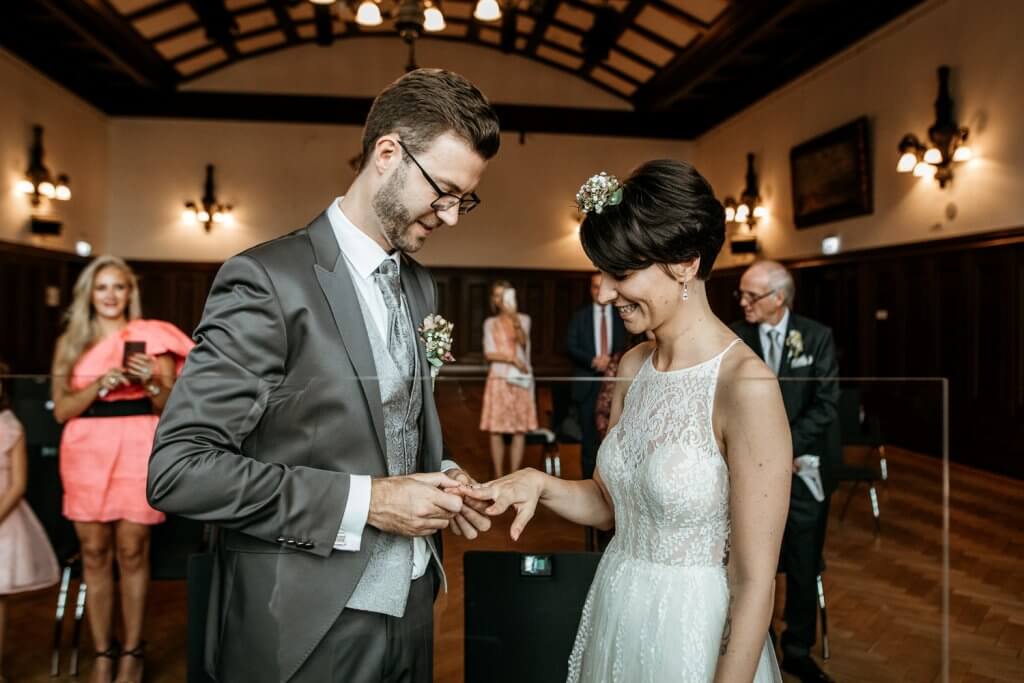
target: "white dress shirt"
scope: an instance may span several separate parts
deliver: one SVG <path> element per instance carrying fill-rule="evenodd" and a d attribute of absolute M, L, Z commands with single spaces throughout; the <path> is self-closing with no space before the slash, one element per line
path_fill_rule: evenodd
<path fill-rule="evenodd" d="M 777 331 L 779 335 L 779 368 L 771 368 L 777 375 L 781 369 L 785 351 L 785 336 L 790 316 L 790 310 L 786 308 L 782 317 L 776 325 L 771 325 L 767 323 L 761 323 L 759 326 L 759 337 L 762 349 L 764 359 L 767 360 L 767 354 L 770 347 L 770 340 L 769 336 L 771 331 Z"/>
<path fill-rule="evenodd" d="M 601 319 L 603 315 L 606 322 L 608 355 L 612 354 L 613 345 L 612 310 L 611 304 L 603 305 L 593 303 L 593 310 L 594 330 L 595 352 L 595 358 L 601 354 Z"/>
<path fill-rule="evenodd" d="M 388 311 L 382 294 L 373 275 L 384 260 L 390 258 L 401 268 L 401 260 L 397 251 L 390 255 L 376 242 L 352 223 L 341 210 L 341 196 L 331 203 L 327 210 L 327 216 L 352 276 L 353 285 L 370 312 L 372 320 L 365 322 L 374 325 L 383 339 L 388 338 Z M 362 534 L 366 526 L 370 504 L 371 476 L 352 474 L 347 502 L 334 548 L 345 551 L 360 551 Z M 425 574 L 429 560 L 429 551 L 423 538 L 415 536 L 412 573 L 413 580 Z M 441 472 L 459 467 L 453 461 L 445 460 L 442 464 Z"/>

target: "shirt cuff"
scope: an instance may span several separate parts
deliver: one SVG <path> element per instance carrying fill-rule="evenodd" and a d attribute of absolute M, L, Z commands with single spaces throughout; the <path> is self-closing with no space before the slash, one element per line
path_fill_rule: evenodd
<path fill-rule="evenodd" d="M 371 477 L 367 475 L 350 475 L 350 483 L 349 492 L 340 528 L 333 549 L 347 551 L 359 551 L 361 547 L 361 537 L 366 525 L 370 506 L 371 488 Z"/>
<path fill-rule="evenodd" d="M 440 472 L 444 473 L 452 469 L 461 469 L 458 464 L 454 461 L 445 459 L 447 460 L 442 460 Z"/>

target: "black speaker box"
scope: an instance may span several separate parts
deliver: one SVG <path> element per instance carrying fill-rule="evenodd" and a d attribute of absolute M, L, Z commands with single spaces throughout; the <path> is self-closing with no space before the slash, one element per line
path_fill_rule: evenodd
<path fill-rule="evenodd" d="M 524 554 L 508 552 L 473 551 L 464 554 L 465 626 L 465 683 L 563 683 L 567 677 L 568 662 L 585 600 L 601 555 L 597 553 Z"/>

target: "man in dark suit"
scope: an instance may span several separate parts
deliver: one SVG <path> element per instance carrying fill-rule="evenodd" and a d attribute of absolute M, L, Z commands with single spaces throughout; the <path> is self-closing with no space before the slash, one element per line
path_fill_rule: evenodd
<path fill-rule="evenodd" d="M 582 470 L 584 479 L 592 478 L 595 469 L 598 445 L 598 435 L 595 418 L 596 401 L 602 383 L 593 379 L 602 377 L 610 362 L 613 355 L 624 353 L 627 342 L 627 333 L 621 318 L 611 305 L 601 305 L 598 301 L 601 277 L 598 272 L 591 276 L 590 292 L 593 303 L 581 307 L 574 315 L 570 322 L 567 339 L 567 349 L 574 368 L 574 376 L 584 379 L 574 382 L 571 393 L 581 425 L 581 438 Z"/>
<path fill-rule="evenodd" d="M 426 683 L 433 679 L 433 598 L 444 577 L 440 556 L 440 530 L 446 527 L 472 538 L 490 525 L 448 488 L 473 481 L 452 462 L 442 460 L 442 437 L 427 354 L 416 329 L 437 310 L 436 287 L 429 273 L 410 257 L 434 230 L 454 224 L 480 201 L 473 191 L 500 141 L 497 117 L 481 93 L 465 79 L 448 71 L 424 69 L 410 72 L 383 91 L 373 103 L 363 134 L 362 166 L 351 186 L 308 226 L 229 259 L 218 273 L 195 335 L 197 343 L 162 415 L 149 468 L 148 497 L 155 508 L 218 525 L 222 531 L 214 562 L 206 636 L 206 669 L 220 682 L 359 681 Z"/>
<path fill-rule="evenodd" d="M 733 324 L 733 329 L 777 374 L 791 429 L 795 462 L 789 512 L 779 563 L 787 582 L 785 612 L 786 630 L 782 635 L 783 669 L 804 681 L 832 681 L 809 655 L 816 638 L 816 578 L 819 572 L 830 497 L 835 488 L 834 473 L 841 456 L 837 415 L 839 394 L 837 360 L 831 329 L 790 311 L 796 290 L 791 275 L 780 263 L 761 260 L 753 265 L 742 276 L 737 295 L 746 319 Z M 815 472 L 814 456 L 818 466 Z"/>

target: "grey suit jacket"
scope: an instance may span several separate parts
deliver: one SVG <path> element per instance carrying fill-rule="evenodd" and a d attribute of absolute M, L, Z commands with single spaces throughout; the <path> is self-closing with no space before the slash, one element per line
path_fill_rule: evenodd
<path fill-rule="evenodd" d="M 350 473 L 387 477 L 382 405 L 366 327 L 349 271 L 326 214 L 322 214 L 307 227 L 228 259 L 215 278 L 190 355 L 160 420 L 149 468 L 148 498 L 158 510 L 219 525 L 223 530 L 215 559 L 206 642 L 206 668 L 217 680 L 288 681 L 340 615 L 364 569 L 379 532 L 367 525 L 359 552 L 333 551 L 349 492 Z M 407 256 L 401 268 L 402 285 L 415 322 L 435 311 L 435 286 L 427 271 Z M 423 377 L 421 471 L 438 471 L 442 456 L 441 430 L 429 377 Z M 428 367 L 422 343 L 420 367 Z"/>

